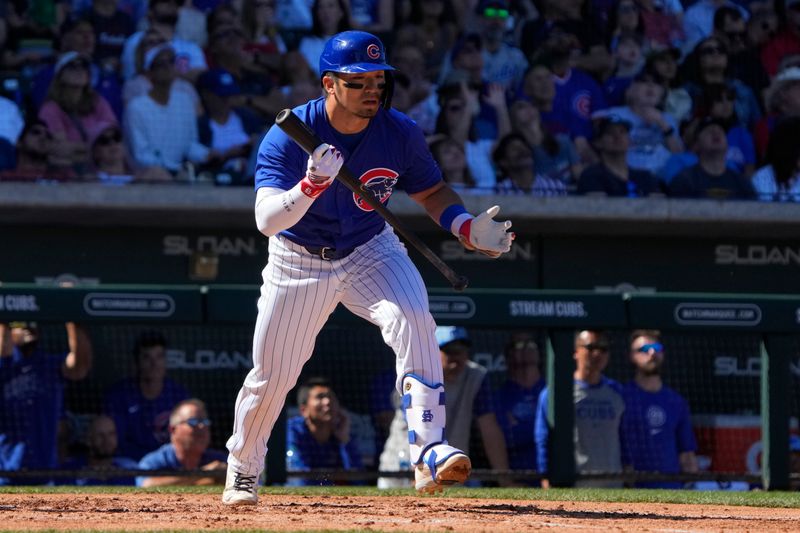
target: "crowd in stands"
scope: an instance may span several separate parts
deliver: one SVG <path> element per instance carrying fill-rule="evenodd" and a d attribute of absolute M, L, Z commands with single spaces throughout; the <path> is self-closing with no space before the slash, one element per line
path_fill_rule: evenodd
<path fill-rule="evenodd" d="M 294 0 L 22 0 L 0 4 L 0 181 L 87 181 L 115 185 L 144 182 L 208 182 L 223 185 L 252 185 L 258 146 L 278 111 L 321 96 L 318 61 L 324 42 L 335 33 L 354 28 L 374 32 L 386 42 L 389 63 L 395 66 L 393 106 L 413 118 L 422 129 L 446 180 L 461 192 L 546 196 L 581 194 L 633 197 L 652 196 L 797 201 L 800 190 L 800 0 Z"/>

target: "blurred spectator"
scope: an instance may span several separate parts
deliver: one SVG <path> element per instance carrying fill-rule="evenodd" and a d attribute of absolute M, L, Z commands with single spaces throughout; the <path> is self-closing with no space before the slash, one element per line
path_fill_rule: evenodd
<path fill-rule="evenodd" d="M 210 160 L 204 167 L 212 172 L 229 174 L 233 183 L 241 184 L 245 177 L 247 159 L 253 146 L 257 141 L 256 137 L 262 130 L 261 120 L 252 112 L 246 108 L 234 107 L 234 99 L 241 94 L 239 87 L 232 75 L 226 70 L 214 68 L 203 73 L 198 79 L 198 87 L 207 113 L 198 119 L 199 141 L 218 155 L 214 160 Z"/>
<path fill-rule="evenodd" d="M 33 2 L 3 2 L 3 20 L 5 24 L 6 33 L 2 48 L 2 60 L 0 64 L 7 70 L 17 70 L 28 76 L 54 55 L 53 41 L 56 36 L 56 31 L 59 18 L 63 16 L 63 4 L 37 4 Z"/>
<path fill-rule="evenodd" d="M 776 76 L 780 69 L 780 62 L 785 57 L 800 54 L 800 0 L 786 0 L 783 4 L 784 8 L 783 18 L 776 34 L 769 39 L 762 47 L 760 56 L 765 70 L 770 77 Z"/>
<path fill-rule="evenodd" d="M 134 470 L 138 468 L 137 461 L 117 454 L 118 441 L 116 427 L 113 419 L 105 415 L 98 415 L 93 418 L 88 427 L 86 438 L 87 449 L 85 454 L 71 459 L 59 467 L 64 470 L 86 470 L 93 471 Z M 119 486 L 124 485 L 134 485 L 136 480 L 132 477 L 104 477 L 95 478 L 91 477 L 82 477 L 72 480 L 72 484 L 80 486 L 103 485 Z"/>
<path fill-rule="evenodd" d="M 172 46 L 176 57 L 175 66 L 177 73 L 186 78 L 192 80 L 203 70 L 207 68 L 205 58 L 201 48 L 193 42 L 182 39 L 176 35 L 175 28 L 178 18 L 178 0 L 150 0 L 148 10 L 148 27 L 157 30 Z M 136 50 L 146 31 L 138 31 L 129 37 L 125 42 L 121 58 L 122 74 L 125 80 L 131 79 L 136 74 L 135 61 Z"/>
<path fill-rule="evenodd" d="M 312 9 L 313 0 L 276 0 L 276 11 L 278 22 L 278 26 L 283 30 L 298 32 L 306 32 L 311 29 L 313 24 Z"/>
<path fill-rule="evenodd" d="M 691 136 L 693 140 L 691 148 L 697 155 L 699 160 L 698 164 L 682 171 L 670 182 L 669 189 L 670 196 L 694 198 L 737 199 L 755 199 L 755 192 L 749 179 L 727 167 L 726 162 L 728 147 L 724 123 L 717 119 L 709 117 L 698 121 Z"/>
<path fill-rule="evenodd" d="M 461 193 L 466 189 L 471 189 L 475 187 L 475 181 L 466 162 L 466 155 L 464 151 L 464 145 L 445 135 L 437 135 L 432 138 L 429 147 L 436 162 L 441 170 L 444 181 L 451 187 Z"/>
<path fill-rule="evenodd" d="M 39 348 L 40 336 L 36 323 L 18 323 L 0 324 L 0 387 L 3 391 L 3 400 L 0 415 L 0 469 L 14 471 L 24 469 L 53 469 L 58 465 L 57 442 L 59 423 L 64 413 L 64 392 L 65 380 L 76 381 L 84 379 L 91 369 L 93 353 L 91 342 L 87 332 L 82 326 L 72 322 L 66 323 L 69 353 L 47 354 Z M 49 482 L 46 478 L 24 479 L 16 478 L 10 481 L 14 484 L 40 484 Z M 9 483 L 8 479 L 0 478 L 0 485 Z"/>
<path fill-rule="evenodd" d="M 234 26 L 242 32 L 243 23 L 241 15 L 233 5 L 226 2 L 224 2 L 215 6 L 208 14 L 206 24 L 208 35 L 212 34 L 222 27 L 227 27 Z"/>
<path fill-rule="evenodd" d="M 582 169 L 575 147 L 567 135 L 563 134 L 554 135 L 543 126 L 539 110 L 526 100 L 521 99 L 514 102 L 510 108 L 510 119 L 513 132 L 520 134 L 533 149 L 533 155 L 537 173 L 552 179 L 561 181 L 566 187 L 568 191 L 573 190 Z"/>
<path fill-rule="evenodd" d="M 692 113 L 693 103 L 692 98 L 683 86 L 683 82 L 678 69 L 678 61 L 681 57 L 681 52 L 676 48 L 669 48 L 652 52 L 647 58 L 645 66 L 646 71 L 652 73 L 654 78 L 662 84 L 665 94 L 663 101 L 663 110 L 674 118 L 677 124 L 681 124 Z"/>
<path fill-rule="evenodd" d="M 699 43 L 710 36 L 714 29 L 714 15 L 717 9 L 724 7 L 731 7 L 740 11 L 744 18 L 749 16 L 746 10 L 737 4 L 729 0 L 699 0 L 686 10 L 683 20 L 685 35 L 685 40 L 683 48 L 684 54 L 687 54 L 696 48 Z"/>
<path fill-rule="evenodd" d="M 607 109 L 597 113 L 597 117 L 614 115 L 631 125 L 630 136 L 630 145 L 627 158 L 629 166 L 634 169 L 647 171 L 654 174 L 658 172 L 668 159 L 671 153 L 682 151 L 682 144 L 677 132 L 677 125 L 673 117 L 661 110 L 665 92 L 656 75 L 645 70 L 636 77 L 626 93 L 626 106 Z"/>
<path fill-rule="evenodd" d="M 567 194 L 566 185 L 561 181 L 536 172 L 536 166 L 532 148 L 521 134 L 512 132 L 500 138 L 493 152 L 493 159 L 497 172 L 498 179 L 496 191 L 501 194 L 520 194 L 538 197 L 555 196 L 562 196 Z"/>
<path fill-rule="evenodd" d="M 12 145 L 16 143 L 24 127 L 24 119 L 21 111 L 15 102 L 4 97 L 0 96 L 0 116 L 4 118 L 0 122 L 0 139 L 4 139 Z"/>
<path fill-rule="evenodd" d="M 791 117 L 778 122 L 770 138 L 767 153 L 767 165 L 759 169 L 752 177 L 752 183 L 760 200 L 773 201 L 800 201 L 800 117 Z"/>
<path fill-rule="evenodd" d="M 157 166 L 146 167 L 135 170 L 123 141 L 122 129 L 117 124 L 107 123 L 98 126 L 95 130 L 90 133 L 90 148 L 92 167 L 93 172 L 97 180 L 104 184 L 113 185 L 121 185 L 136 182 L 168 182 L 172 180 L 172 176 L 165 170 Z"/>
<path fill-rule="evenodd" d="M 91 8 L 86 14 L 86 18 L 91 22 L 97 42 L 93 58 L 104 68 L 118 72 L 120 67 L 120 59 L 125 41 L 129 37 L 135 32 L 135 25 L 130 15 L 118 9 L 119 0 L 92 0 Z"/>
<path fill-rule="evenodd" d="M 441 69 L 446 58 L 455 44 L 459 28 L 455 19 L 462 15 L 457 13 L 451 0 L 410 0 L 410 13 L 407 21 L 400 25 L 395 34 L 394 54 L 399 54 L 399 48 L 406 46 L 414 46 L 420 50 L 424 66 L 422 70 L 423 78 L 429 82 L 434 82 L 441 79 Z M 417 72 L 406 71 L 413 81 Z M 392 64 L 400 70 L 404 70 L 395 60 Z"/>
<path fill-rule="evenodd" d="M 508 0 L 479 0 L 475 12 L 477 16 L 479 32 L 483 42 L 483 78 L 486 82 L 500 84 L 507 90 L 518 86 L 528 66 L 527 59 L 520 49 L 504 42 L 506 27 L 510 14 Z"/>
<path fill-rule="evenodd" d="M 615 53 L 618 48 L 620 41 L 625 38 L 632 38 L 637 40 L 643 42 L 645 30 L 639 5 L 635 0 L 619 0 L 610 11 L 607 21 L 606 32 L 610 51 Z"/>
<path fill-rule="evenodd" d="M 730 87 L 735 91 L 736 97 L 735 105 L 736 115 L 743 125 L 750 127 L 761 117 L 761 110 L 758 102 L 752 90 L 737 79 L 730 77 L 729 72 L 730 63 L 727 48 L 721 39 L 714 37 L 710 37 L 701 41 L 686 60 L 684 64 L 687 82 L 685 87 L 696 103 L 702 99 L 702 93 L 705 87 L 711 84 L 724 84 Z"/>
<path fill-rule="evenodd" d="M 606 103 L 610 106 L 624 105 L 625 94 L 633 79 L 644 66 L 644 56 L 642 50 L 641 40 L 634 36 L 621 36 L 614 54 L 615 70 L 610 77 L 605 80 L 603 87 Z"/>
<path fill-rule="evenodd" d="M 392 31 L 394 27 L 395 2 L 392 0 L 348 0 L 352 24 L 353 28 L 377 34 L 381 34 Z"/>
<path fill-rule="evenodd" d="M 173 48 L 168 44 L 163 44 L 149 50 L 146 54 L 143 66 L 152 85 L 152 89 L 147 94 L 134 98 L 129 104 L 126 110 L 125 123 L 126 139 L 129 144 L 131 153 L 138 167 L 160 166 L 173 173 L 177 173 L 182 167 L 185 160 L 193 164 L 204 163 L 214 156 L 209 149 L 199 142 L 196 115 L 194 103 L 186 93 L 170 90 L 177 76 L 175 64 L 176 58 Z"/>
<path fill-rule="evenodd" d="M 216 27 L 211 34 L 209 50 L 214 67 L 225 70 L 234 80 L 239 89 L 239 94 L 235 102 L 237 107 L 246 107 L 260 113 L 262 121 L 265 117 L 271 122 L 276 114 L 287 105 L 284 96 L 266 69 L 257 65 L 252 58 L 245 53 L 242 29 L 237 25 L 222 25 Z"/>
<path fill-rule="evenodd" d="M 334 34 L 350 29 L 350 14 L 345 0 L 314 0 L 312 8 L 313 23 L 311 33 L 303 37 L 300 41 L 298 49 L 312 68 L 320 75 L 319 68 L 319 60 L 325 44 Z"/>
<path fill-rule="evenodd" d="M 69 16 L 60 27 L 59 48 L 62 57 L 70 52 L 75 52 L 89 59 L 89 70 L 91 87 L 106 100 L 114 111 L 115 116 L 119 118 L 122 112 L 121 89 L 119 77 L 116 70 L 106 68 L 104 63 L 93 60 L 96 50 L 96 41 L 95 30 L 90 19 L 85 15 Z M 30 99 L 33 110 L 38 111 L 47 98 L 55 73 L 57 62 L 39 69 L 31 82 L 31 88 Z"/>
<path fill-rule="evenodd" d="M 472 425 L 477 427 L 490 468 L 497 470 L 509 470 L 508 457 L 505 439 L 496 417 L 493 397 L 487 376 L 488 372 L 486 368 L 470 360 L 470 352 L 471 342 L 464 327 L 440 326 L 435 329 L 442 360 L 445 388 L 449 391 L 445 399 L 448 424 L 446 437 L 450 445 L 469 453 Z"/>
<path fill-rule="evenodd" d="M 78 178 L 71 166 L 71 161 L 60 156 L 52 151 L 53 138 L 45 123 L 37 118 L 28 122 L 17 140 L 14 166 L 0 173 L 0 181 L 65 181 Z"/>
<path fill-rule="evenodd" d="M 388 368 L 376 373 L 371 380 L 369 386 L 369 400 L 368 407 L 371 421 L 375 431 L 375 449 L 376 453 L 373 464 L 377 464 L 385 443 L 388 437 L 391 424 L 395 414 L 396 407 L 393 403 L 396 392 L 396 372 L 394 368 Z"/>
<path fill-rule="evenodd" d="M 464 327 L 440 326 L 435 329 L 442 359 L 445 385 L 449 393 L 445 397 L 448 425 L 446 438 L 449 444 L 468 453 L 473 423 L 477 426 L 490 467 L 496 470 L 508 470 L 508 457 L 505 439 L 497 421 L 492 393 L 487 376 L 487 369 L 469 359 L 471 343 Z M 397 407 L 388 438 L 380 458 L 379 469 L 383 471 L 403 471 L 411 468 L 408 462 L 408 428 L 398 394 L 393 397 Z M 378 488 L 409 486 L 406 479 L 378 478 Z M 502 479 L 501 484 L 507 484 L 507 479 Z"/>
<path fill-rule="evenodd" d="M 780 119 L 790 117 L 800 117 L 800 67 L 789 67 L 778 73 L 766 93 L 766 101 L 767 115 L 756 124 L 754 131 L 754 137 L 758 156 L 763 159 L 766 155 L 768 145 L 772 130 Z"/>
<path fill-rule="evenodd" d="M 728 144 L 728 151 L 726 157 L 726 162 L 728 167 L 748 177 L 752 175 L 755 168 L 755 150 L 753 138 L 749 131 L 737 120 L 734 104 L 736 96 L 735 91 L 729 87 L 722 84 L 713 84 L 706 87 L 700 107 L 703 114 L 719 120 L 725 127 Z"/>
<path fill-rule="evenodd" d="M 297 394 L 297 404 L 301 414 L 287 420 L 286 465 L 288 473 L 321 469 L 360 470 L 363 466 L 357 440 L 352 437 L 350 415 L 341 405 L 329 381 L 323 378 L 311 378 L 299 387 Z M 329 479 L 299 478 L 290 478 L 288 485 L 333 485 Z"/>
<path fill-rule="evenodd" d="M 592 131 L 591 120 L 592 114 L 607 107 L 605 101 L 602 89 L 590 75 L 572 66 L 572 61 L 568 44 L 561 39 L 556 39 L 552 44 L 548 45 L 551 69 L 554 76 L 556 91 L 553 103 L 553 118 L 568 127 L 568 131 L 583 162 L 594 162 L 597 158 L 590 145 Z"/>
<path fill-rule="evenodd" d="M 316 73 L 318 66 L 310 67 L 305 58 L 300 52 L 295 50 L 289 52 L 283 57 L 284 63 L 281 91 L 285 98 L 287 106 L 291 108 L 304 103 L 311 99 L 314 99 L 322 95 L 322 90 L 319 76 Z"/>
<path fill-rule="evenodd" d="M 282 68 L 282 55 L 287 52 L 287 46 L 281 34 L 276 15 L 275 4 L 277 0 L 244 0 L 241 15 L 241 25 L 244 32 L 245 43 L 244 51 L 250 55 L 254 64 L 268 73 L 276 84 L 279 80 Z"/>
<path fill-rule="evenodd" d="M 90 57 L 74 52 L 68 52 L 60 56 L 55 66 L 54 77 L 48 93 L 48 99 L 42 106 L 38 114 L 39 118 L 46 123 L 54 139 L 53 148 L 70 160 L 78 173 L 83 174 L 87 169 L 89 132 L 101 123 L 108 122 L 115 123 L 117 119 L 108 102 L 90 86 Z"/>
<path fill-rule="evenodd" d="M 625 408 L 620 384 L 606 377 L 603 372 L 608 364 L 610 347 L 607 334 L 603 331 L 583 330 L 574 335 L 574 357 L 576 364 L 574 375 L 575 430 L 574 435 L 576 473 L 582 474 L 603 472 L 608 473 L 622 472 L 622 463 L 620 437 L 620 424 Z M 546 475 L 548 471 L 549 441 L 550 429 L 547 416 L 549 388 L 545 387 L 539 397 L 535 425 L 536 454 L 539 471 Z M 621 487 L 621 482 L 604 480 L 577 480 L 575 487 Z M 550 488 L 549 480 L 544 478 L 541 487 Z"/>
<path fill-rule="evenodd" d="M 126 106 L 136 97 L 148 94 L 152 88 L 152 84 L 144 68 L 144 60 L 148 51 L 168 41 L 157 29 L 151 29 L 146 30 L 135 51 L 135 64 L 136 76 L 125 81 L 123 89 L 123 100 Z M 198 115 L 202 113 L 202 105 L 198 94 L 191 82 L 177 76 L 170 87 L 170 92 L 181 92 L 192 101 Z"/>
<path fill-rule="evenodd" d="M 630 360 L 634 367 L 634 379 L 625 385 L 622 390 L 625 406 L 621 424 L 621 438 L 626 467 L 638 472 L 648 472 L 672 474 L 698 472 L 698 465 L 695 453 L 697 446 L 693 431 L 689 407 L 685 399 L 663 383 L 662 374 L 665 352 L 659 331 L 651 330 L 635 330 L 630 337 Z M 643 482 L 635 485 L 644 488 L 682 488 L 684 484 L 677 482 Z"/>
<path fill-rule="evenodd" d="M 507 369 L 507 379 L 495 392 L 497 420 L 503 431 L 508 451 L 510 468 L 514 470 L 536 470 L 536 463 L 534 433 L 537 400 L 545 384 L 540 367 L 540 353 L 537 345 L 530 334 L 522 332 L 513 333 L 503 350 Z"/>
<path fill-rule="evenodd" d="M 552 43 L 558 42 L 557 48 L 564 57 L 570 58 L 570 66 L 595 76 L 599 79 L 604 79 L 611 67 L 611 57 L 606 46 L 606 37 L 600 25 L 590 23 L 594 18 L 592 12 L 593 3 L 589 0 L 573 0 L 566 2 L 562 0 L 543 0 L 541 4 L 540 17 L 523 25 L 520 43 L 525 56 L 532 61 L 534 55 L 543 47 L 552 47 Z M 567 73 L 565 67 L 554 66 L 554 70 L 559 77 L 563 79 Z"/>
<path fill-rule="evenodd" d="M 577 188 L 578 194 L 590 194 L 603 193 L 608 196 L 633 198 L 642 197 L 661 192 L 658 180 L 648 171 L 631 168 L 628 164 L 627 157 L 630 144 L 630 123 L 615 115 L 596 118 L 594 144 L 600 156 L 600 162 L 587 168 L 580 177 Z"/>
<path fill-rule="evenodd" d="M 187 399 L 189 395 L 185 388 L 166 376 L 166 340 L 159 331 L 145 331 L 137 339 L 133 350 L 134 366 L 134 375 L 118 382 L 109 388 L 104 399 L 104 412 L 114 419 L 117 429 L 121 454 L 138 460 L 168 441 L 168 434 L 170 412 L 181 401 Z"/>
<path fill-rule="evenodd" d="M 409 101 L 409 108 L 405 113 L 417 123 L 426 135 L 433 133 L 438 112 L 435 88 L 426 76 L 425 57 L 420 47 L 412 42 L 403 44 L 397 44 L 393 47 L 390 59 L 396 70 L 393 75 L 403 74 L 408 81 L 409 86 L 406 90 Z"/>
<path fill-rule="evenodd" d="M 683 24 L 684 9 L 680 0 L 637 0 L 647 46 L 652 49 L 658 49 L 666 47 L 680 47 L 685 39 Z"/>
<path fill-rule="evenodd" d="M 761 43 L 753 40 L 747 30 L 747 23 L 739 10 L 729 6 L 724 6 L 716 10 L 714 17 L 714 36 L 719 38 L 726 46 L 729 52 L 730 74 L 732 78 L 737 79 L 752 89 L 758 97 L 768 85 L 770 80 L 763 67 L 759 53 Z"/>
<path fill-rule="evenodd" d="M 202 470 L 209 473 L 189 476 L 136 477 L 136 486 L 143 487 L 189 485 L 208 485 L 221 484 L 227 467 L 227 453 L 209 448 L 211 437 L 211 421 L 208 416 L 205 404 L 200 399 L 192 398 L 180 402 L 169 414 L 169 442 L 144 456 L 139 462 L 139 468 L 145 470 Z"/>
<path fill-rule="evenodd" d="M 477 118 L 480 111 L 479 88 L 464 81 L 459 83 L 447 84 L 439 89 L 440 109 L 436 125 L 436 133 L 449 136 L 464 148 L 470 172 L 479 188 L 492 188 L 496 183 L 495 173 L 491 160 L 491 151 L 495 143 L 495 138 L 480 138 L 477 132 Z M 499 86 L 493 86 L 488 99 L 496 110 L 500 111 L 498 125 L 500 135 L 504 135 L 510 131 L 509 122 L 503 89 Z"/>

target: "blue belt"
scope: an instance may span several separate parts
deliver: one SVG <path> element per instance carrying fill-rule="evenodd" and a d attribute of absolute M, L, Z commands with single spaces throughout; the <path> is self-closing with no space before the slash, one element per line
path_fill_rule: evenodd
<path fill-rule="evenodd" d="M 343 249 L 338 249 L 330 247 L 323 247 L 303 246 L 310 253 L 319 257 L 324 260 L 328 261 L 340 259 L 344 258 L 351 254 L 355 249 L 355 247 Z"/>

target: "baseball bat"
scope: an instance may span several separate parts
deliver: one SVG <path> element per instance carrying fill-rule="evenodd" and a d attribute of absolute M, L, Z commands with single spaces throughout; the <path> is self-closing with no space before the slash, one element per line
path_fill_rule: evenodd
<path fill-rule="evenodd" d="M 468 279 L 464 276 L 459 275 L 438 256 L 418 237 L 404 226 L 402 222 L 381 203 L 352 173 L 344 164 L 335 178 L 341 182 L 350 190 L 359 196 L 391 225 L 402 237 L 422 254 L 450 283 L 455 291 L 462 291 L 468 286 Z M 289 109 L 283 109 L 276 117 L 275 123 L 307 153 L 311 154 L 323 141 L 302 121 Z"/>

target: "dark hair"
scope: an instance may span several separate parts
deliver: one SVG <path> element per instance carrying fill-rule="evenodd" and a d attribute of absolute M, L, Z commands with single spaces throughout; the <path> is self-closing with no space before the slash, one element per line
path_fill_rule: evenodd
<path fill-rule="evenodd" d="M 142 350 L 153 347 L 160 346 L 166 348 L 167 346 L 167 342 L 165 337 L 159 330 L 146 330 L 139 335 L 134 343 L 133 352 L 134 357 L 138 359 L 138 357 Z"/>
<path fill-rule="evenodd" d="M 41 126 L 49 130 L 48 125 L 44 121 L 37 117 L 32 117 L 26 121 L 23 129 L 18 137 L 17 144 L 21 143 L 26 135 L 30 132 L 30 130 L 37 126 Z"/>
<path fill-rule="evenodd" d="M 210 42 L 212 36 L 219 26 L 223 24 L 229 25 L 231 23 L 218 20 L 224 12 L 233 16 L 234 20 L 238 22 L 239 18 L 238 12 L 229 4 L 225 3 L 221 3 L 211 10 L 207 17 L 206 27 Z"/>
<path fill-rule="evenodd" d="M 728 47 L 720 38 L 712 35 L 703 39 L 695 46 L 690 54 L 686 58 L 682 66 L 682 72 L 685 80 L 694 82 L 699 85 L 703 85 L 702 69 L 700 61 L 701 54 L 700 49 L 707 43 L 712 41 L 717 43 L 723 50 L 728 57 Z M 731 67 L 731 63 L 729 59 L 725 74 L 726 78 Z"/>
<path fill-rule="evenodd" d="M 637 338 L 642 337 L 649 337 L 654 339 L 658 342 L 662 341 L 661 340 L 661 331 L 654 329 L 636 329 L 631 332 L 628 340 L 629 345 L 633 343 Z"/>
<path fill-rule="evenodd" d="M 492 153 L 492 159 L 496 167 L 500 169 L 502 166 L 500 162 L 504 157 L 509 145 L 515 140 L 522 142 L 533 154 L 533 150 L 525 138 L 520 133 L 512 131 L 499 139 Z"/>
<path fill-rule="evenodd" d="M 303 382 L 297 390 L 296 396 L 298 408 L 307 404 L 310 393 L 311 390 L 316 387 L 324 387 L 332 390 L 333 388 L 329 379 L 320 376 L 312 377 Z"/>
<path fill-rule="evenodd" d="M 704 86 L 702 96 L 699 100 L 698 104 L 697 116 L 703 116 L 710 115 L 714 103 L 720 100 L 722 96 L 726 94 L 735 102 L 736 96 L 736 91 L 732 86 L 722 83 L 715 83 Z M 739 122 L 736 113 L 735 104 L 734 105 L 732 117 L 719 119 L 725 123 L 726 132 Z"/>
<path fill-rule="evenodd" d="M 337 0 L 342 15 L 336 30 L 337 33 L 349 30 L 350 28 L 350 12 L 346 3 L 342 0 Z M 318 16 L 318 8 L 321 0 L 314 0 L 311 10 L 312 14 L 312 27 L 311 34 L 315 36 L 322 36 L 322 31 L 321 23 Z"/>
<path fill-rule="evenodd" d="M 775 175 L 775 179 L 780 188 L 786 187 L 790 179 L 797 171 L 798 154 L 800 154 L 800 117 L 789 117 L 778 122 L 771 133 L 769 138 L 766 156 L 766 162 L 772 166 Z"/>
<path fill-rule="evenodd" d="M 423 14 L 422 5 L 429 0 L 410 0 L 410 8 L 407 20 L 408 23 L 416 25 L 420 25 L 423 20 Z M 439 25 L 454 25 L 454 21 L 453 14 L 456 12 L 451 0 L 439 0 L 444 4 L 442 12 L 438 20 Z"/>
<path fill-rule="evenodd" d="M 458 148 L 464 153 L 464 148 L 458 144 L 459 143 L 447 135 L 443 135 L 430 143 L 429 148 L 437 164 L 441 167 L 439 151 L 445 144 L 451 143 L 460 147 Z M 476 183 L 465 160 L 465 167 L 463 177 L 464 184 L 470 187 L 475 187 Z"/>
<path fill-rule="evenodd" d="M 460 94 L 460 86 L 453 84 L 440 87 L 438 91 L 438 98 L 440 109 L 436 120 L 434 133 L 450 135 L 450 130 L 447 124 L 445 108 L 448 101 L 456 99 L 463 100 Z M 474 119 L 472 120 L 468 137 L 469 142 L 477 140 L 477 133 Z M 466 108 L 466 101 L 464 112 L 469 112 Z"/>
<path fill-rule="evenodd" d="M 713 28 L 718 31 L 723 31 L 723 27 L 726 19 L 740 20 L 743 18 L 740 11 L 736 8 L 731 6 L 721 6 L 715 11 L 713 21 Z"/>

